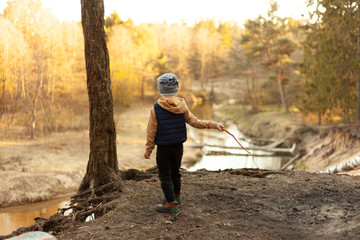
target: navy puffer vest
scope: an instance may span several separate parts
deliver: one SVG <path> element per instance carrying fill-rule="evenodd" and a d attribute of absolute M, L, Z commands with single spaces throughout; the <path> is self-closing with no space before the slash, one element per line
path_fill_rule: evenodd
<path fill-rule="evenodd" d="M 156 102 L 154 105 L 155 112 L 158 125 L 155 140 L 155 144 L 160 145 L 168 145 L 182 143 L 187 140 L 186 125 L 185 118 L 185 114 L 175 114 L 164 109 Z"/>

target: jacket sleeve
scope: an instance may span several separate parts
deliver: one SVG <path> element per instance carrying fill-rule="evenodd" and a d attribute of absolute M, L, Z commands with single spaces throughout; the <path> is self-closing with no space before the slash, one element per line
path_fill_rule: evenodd
<path fill-rule="evenodd" d="M 193 127 L 201 129 L 206 129 L 204 128 L 211 129 L 217 129 L 217 122 L 209 120 L 201 120 L 197 118 L 191 113 L 189 109 L 187 109 L 187 111 L 185 113 L 185 121 L 190 125 Z"/>
<path fill-rule="evenodd" d="M 155 146 L 155 138 L 157 130 L 157 126 L 158 124 L 156 119 L 155 112 L 154 108 L 152 108 L 150 112 L 150 115 L 147 128 L 147 140 L 145 145 L 146 149 L 146 154 L 147 152 L 150 157 L 150 155 L 153 150 Z"/>

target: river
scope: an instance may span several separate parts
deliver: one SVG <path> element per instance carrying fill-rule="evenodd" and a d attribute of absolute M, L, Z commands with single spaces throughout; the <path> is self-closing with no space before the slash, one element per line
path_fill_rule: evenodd
<path fill-rule="evenodd" d="M 201 169 L 214 170 L 212 171 L 220 170 L 242 168 L 254 168 L 274 170 L 280 169 L 291 157 L 282 155 L 277 155 L 271 152 L 267 152 L 258 150 L 249 150 L 255 158 L 253 159 L 244 149 L 226 149 L 219 147 L 210 147 L 205 145 L 212 145 L 231 147 L 237 147 L 241 148 L 235 139 L 230 135 L 225 132 L 221 132 L 216 130 L 209 130 L 189 129 L 188 133 L 190 138 L 193 139 L 196 145 L 204 145 L 203 150 L 202 159 L 187 169 L 190 171 L 195 171 Z M 242 146 L 246 148 L 254 144 L 239 131 L 235 125 L 231 124 L 231 125 L 226 126 L 227 130 L 235 136 L 240 142 Z M 229 154 L 234 154 L 232 155 L 208 155 L 208 153 L 224 152 L 224 150 Z"/>
<path fill-rule="evenodd" d="M 34 218 L 38 217 L 47 218 L 56 213 L 59 208 L 63 208 L 69 205 L 70 196 L 55 199 L 36 203 L 26 204 L 18 206 L 4 208 L 0 208 L 0 236 L 9 234 L 20 227 L 29 226 L 35 223 Z"/>
<path fill-rule="evenodd" d="M 271 152 L 266 152 L 257 150 L 255 151 L 250 151 L 254 156 L 254 161 L 252 158 L 245 150 L 239 149 L 225 149 L 205 146 L 203 149 L 202 159 L 187 169 L 190 171 L 194 171 L 199 169 L 216 170 L 214 171 L 220 170 L 240 168 L 255 168 L 275 170 L 280 168 L 292 157 L 287 155 L 277 155 Z M 196 145 L 215 145 L 229 147 L 240 147 L 234 138 L 225 132 L 221 132 L 216 130 L 198 129 L 190 127 L 188 130 L 188 137 L 193 140 Z M 213 110 L 212 105 L 208 102 L 203 103 L 205 104 L 191 106 L 191 110 L 199 119 L 214 119 Z M 250 139 L 243 135 L 238 129 L 234 123 L 225 124 L 226 129 L 238 139 L 243 147 L 247 148 L 248 147 L 256 144 Z M 224 151 L 224 150 L 228 153 L 235 155 L 208 155 L 209 152 Z"/>

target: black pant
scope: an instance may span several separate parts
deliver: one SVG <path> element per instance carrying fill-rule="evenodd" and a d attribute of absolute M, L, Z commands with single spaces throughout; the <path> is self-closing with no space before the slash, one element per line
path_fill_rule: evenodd
<path fill-rule="evenodd" d="M 180 169 L 183 152 L 183 145 L 181 142 L 180 144 L 168 145 L 157 146 L 156 160 L 158 168 L 159 174 L 159 178 L 161 183 L 161 187 L 166 198 L 167 202 L 175 201 L 175 195 L 179 194 L 181 189 L 181 178 Z"/>

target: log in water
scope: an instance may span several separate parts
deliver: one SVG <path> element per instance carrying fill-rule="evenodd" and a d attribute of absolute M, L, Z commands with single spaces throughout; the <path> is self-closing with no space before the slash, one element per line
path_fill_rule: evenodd
<path fill-rule="evenodd" d="M 233 138 L 227 134 L 216 130 L 212 130 L 189 128 L 188 133 L 189 137 L 195 142 L 191 146 L 203 148 L 203 154 L 201 160 L 186 168 L 190 171 L 194 171 L 199 169 L 218 170 L 241 168 L 257 168 L 256 165 L 261 169 L 279 170 L 291 157 L 295 149 L 296 145 L 293 145 L 292 148 L 281 148 L 261 146 L 257 146 L 248 138 L 239 131 L 235 125 L 230 125 L 226 128 L 238 139 L 242 139 L 241 144 L 255 156 L 255 165 L 248 153 L 239 147 L 238 143 Z M 283 155 L 287 153 L 287 157 Z"/>

